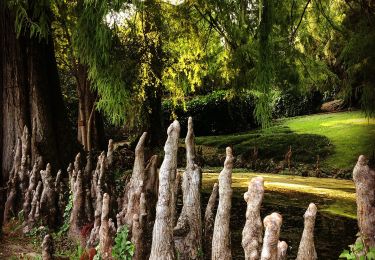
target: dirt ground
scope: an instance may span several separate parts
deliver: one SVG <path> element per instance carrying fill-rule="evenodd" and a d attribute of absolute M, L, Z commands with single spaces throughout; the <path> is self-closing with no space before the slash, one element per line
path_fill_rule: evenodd
<path fill-rule="evenodd" d="M 38 253 L 35 247 L 34 247 L 30 238 L 26 237 L 22 234 L 22 230 L 20 226 L 15 226 L 15 223 L 11 222 L 3 227 L 3 235 L 0 239 L 0 259 L 35 259 L 40 256 L 40 252 Z"/>

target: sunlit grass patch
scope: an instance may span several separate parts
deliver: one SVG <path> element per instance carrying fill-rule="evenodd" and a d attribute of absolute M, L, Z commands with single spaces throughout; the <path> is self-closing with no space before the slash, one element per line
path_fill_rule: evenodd
<path fill-rule="evenodd" d="M 302 207 L 306 207 L 306 203 L 313 202 L 319 204 L 319 210 L 328 214 L 338 215 L 352 218 L 356 218 L 355 190 L 354 183 L 349 180 L 343 180 L 322 178 L 306 177 L 272 174 L 248 173 L 233 173 L 232 178 L 232 186 L 236 195 L 241 196 L 246 190 L 252 177 L 261 176 L 265 179 L 265 189 L 268 194 L 268 200 L 272 198 L 272 193 L 285 194 L 288 198 L 290 194 L 295 194 L 296 203 Z M 203 173 L 203 189 L 210 190 L 216 181 L 217 183 L 218 173 Z M 279 202 L 277 203 L 283 203 L 283 201 L 278 198 Z"/>
<path fill-rule="evenodd" d="M 241 154 L 250 154 L 254 146 L 259 147 L 259 159 L 269 159 L 282 160 L 285 153 L 291 144 L 293 151 L 292 160 L 296 163 L 315 163 L 317 154 L 321 160 L 321 165 L 330 169 L 344 169 L 349 172 L 353 167 L 357 159 L 360 154 L 371 155 L 375 147 L 375 120 L 366 118 L 359 110 L 353 112 L 345 112 L 325 114 L 320 114 L 277 120 L 274 125 L 266 129 L 260 129 L 247 132 L 229 135 L 196 137 L 196 143 L 205 147 L 212 147 L 217 149 L 217 152 L 224 153 L 225 146 L 232 146 L 236 155 Z"/>

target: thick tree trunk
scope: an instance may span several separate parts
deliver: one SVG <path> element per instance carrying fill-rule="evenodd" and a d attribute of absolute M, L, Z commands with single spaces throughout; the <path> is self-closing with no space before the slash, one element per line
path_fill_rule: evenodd
<path fill-rule="evenodd" d="M 31 141 L 30 147 L 31 151 L 31 162 L 33 165 L 40 154 L 46 162 L 51 163 L 53 169 L 56 170 L 67 164 L 72 158 L 73 150 L 77 148 L 74 141 L 73 135 L 69 126 L 64 107 L 54 53 L 54 47 L 51 37 L 40 39 L 36 37 L 31 37 L 28 30 L 23 31 L 18 39 L 15 35 L 15 13 L 1 1 L 0 8 L 0 29 L 1 33 L 0 44 L 2 53 L 0 63 L 1 77 L 0 88 L 2 121 L 0 122 L 1 132 L 1 174 L 3 182 L 7 180 L 12 167 L 13 151 L 17 138 L 21 137 L 24 126 L 27 126 L 30 131 Z M 41 12 L 49 13 L 50 10 L 41 10 Z M 29 1 L 29 7 L 33 5 L 33 1 Z"/>
<path fill-rule="evenodd" d="M 93 149 L 103 150 L 105 145 L 103 120 L 99 112 L 95 110 L 95 102 L 98 95 L 90 89 L 90 83 L 88 77 L 87 67 L 79 63 L 76 67 L 76 73 L 77 88 L 79 108 L 78 111 L 78 140 L 83 146 L 86 151 L 90 151 Z"/>

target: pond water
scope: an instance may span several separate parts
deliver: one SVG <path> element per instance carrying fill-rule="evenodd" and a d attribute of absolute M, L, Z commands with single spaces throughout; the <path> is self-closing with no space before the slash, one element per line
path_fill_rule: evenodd
<path fill-rule="evenodd" d="M 283 192 L 277 191 L 267 191 L 266 187 L 265 197 L 262 205 L 261 212 L 262 218 L 273 212 L 277 212 L 281 214 L 283 218 L 283 223 L 281 228 L 280 239 L 286 241 L 289 247 L 288 252 L 288 259 L 295 259 L 303 229 L 304 222 L 303 215 L 307 208 L 310 202 L 314 202 L 318 207 L 318 213 L 315 228 L 315 245 L 319 259 L 337 259 L 340 254 L 349 244 L 353 244 L 356 238 L 357 228 L 357 223 L 355 219 L 341 216 L 319 210 L 328 204 L 332 203 L 332 199 L 320 195 L 308 194 L 299 192 L 287 191 Z M 246 203 L 243 198 L 243 193 L 247 190 L 244 188 L 234 187 L 233 192 L 231 216 L 231 233 L 232 251 L 233 259 L 244 259 L 243 249 L 241 245 L 242 231 L 245 223 Z M 208 200 L 210 193 L 208 186 L 212 186 L 212 180 L 203 180 L 202 206 L 202 210 L 204 210 Z"/>

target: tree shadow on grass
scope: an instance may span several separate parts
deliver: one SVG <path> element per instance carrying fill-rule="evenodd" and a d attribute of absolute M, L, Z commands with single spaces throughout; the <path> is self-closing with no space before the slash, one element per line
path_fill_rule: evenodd
<path fill-rule="evenodd" d="M 292 161 L 304 163 L 315 163 L 319 154 L 320 160 L 322 160 L 334 152 L 334 146 L 328 138 L 324 136 L 313 134 L 299 134 L 291 131 L 289 127 L 283 126 L 276 126 L 268 129 L 264 129 L 236 135 L 211 136 L 207 137 L 197 137 L 197 144 L 215 147 L 219 148 L 221 150 L 228 146 L 232 146 L 234 151 L 235 155 L 242 155 L 247 158 L 250 157 L 253 151 L 254 147 L 258 147 L 258 158 L 262 160 L 266 159 L 283 160 L 286 153 L 291 145 L 292 149 Z"/>

